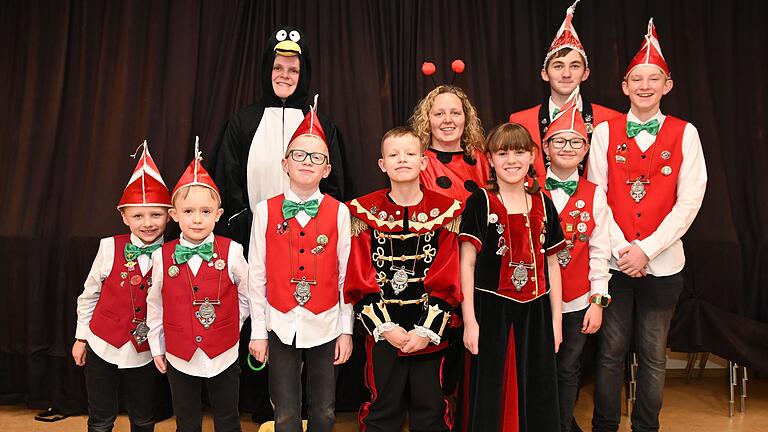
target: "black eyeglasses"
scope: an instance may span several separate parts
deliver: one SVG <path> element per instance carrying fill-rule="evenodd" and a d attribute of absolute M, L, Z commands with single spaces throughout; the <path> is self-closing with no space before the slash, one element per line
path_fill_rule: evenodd
<path fill-rule="evenodd" d="M 583 138 L 574 138 L 570 139 L 560 138 L 552 138 L 547 141 L 551 145 L 556 149 L 563 149 L 567 143 L 574 149 L 577 150 L 583 148 L 587 141 Z"/>
<path fill-rule="evenodd" d="M 328 156 L 322 153 L 316 152 L 308 152 L 301 150 L 295 149 L 297 150 L 292 150 L 288 153 L 294 161 L 299 162 L 303 162 L 309 157 L 312 164 L 317 165 L 322 165 L 328 160 Z"/>

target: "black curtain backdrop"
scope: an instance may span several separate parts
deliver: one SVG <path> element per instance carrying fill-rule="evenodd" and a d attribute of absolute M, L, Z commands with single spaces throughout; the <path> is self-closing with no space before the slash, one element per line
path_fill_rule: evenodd
<path fill-rule="evenodd" d="M 204 152 L 209 153 L 222 125 L 232 113 L 260 97 L 259 64 L 266 37 L 279 25 L 292 24 L 304 30 L 313 52 L 312 90 L 321 93 L 321 108 L 344 132 L 351 171 L 360 194 L 382 187 L 385 179 L 373 175 L 380 137 L 385 130 L 406 121 L 415 103 L 432 85 L 419 71 L 423 60 L 436 62 L 438 82 L 450 80 L 450 61 L 462 57 L 468 68 L 456 81 L 475 102 L 486 130 L 505 120 L 511 112 L 537 104 L 549 93 L 539 76 L 540 64 L 571 0 L 525 1 L 294 1 L 131 1 L 1 0 L 0 5 L 0 143 L 0 209 L 0 260 L 3 264 L 0 312 L 0 403 L 25 403 L 77 411 L 84 406 L 82 373 L 69 356 L 76 321 L 75 304 L 101 237 L 125 231 L 114 208 L 135 164 L 127 156 L 146 138 L 170 188 L 190 161 L 195 134 L 200 136 Z M 678 351 L 708 351 L 768 373 L 768 242 L 768 189 L 763 187 L 768 170 L 767 101 L 768 4 L 763 1 L 582 0 L 576 12 L 575 25 L 588 52 L 592 74 L 582 90 L 588 98 L 626 112 L 629 106 L 619 87 L 626 65 L 639 48 L 648 17 L 654 16 L 661 44 L 675 79 L 674 89 L 663 101 L 662 111 L 691 121 L 700 130 L 710 182 L 700 215 L 684 239 L 686 247 L 685 290 L 673 323 L 669 346 Z M 348 367 L 348 374 L 361 374 L 360 363 Z"/>

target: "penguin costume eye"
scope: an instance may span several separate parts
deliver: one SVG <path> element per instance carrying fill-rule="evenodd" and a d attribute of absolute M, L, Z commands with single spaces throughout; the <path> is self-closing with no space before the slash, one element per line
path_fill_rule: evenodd
<path fill-rule="evenodd" d="M 298 41 L 302 38 L 301 37 L 298 31 L 294 30 L 290 32 L 289 37 L 291 41 L 296 42 L 300 42 Z"/>
<path fill-rule="evenodd" d="M 288 35 L 286 31 L 281 29 L 281 30 L 278 31 L 275 36 L 278 41 L 284 41 Z"/>

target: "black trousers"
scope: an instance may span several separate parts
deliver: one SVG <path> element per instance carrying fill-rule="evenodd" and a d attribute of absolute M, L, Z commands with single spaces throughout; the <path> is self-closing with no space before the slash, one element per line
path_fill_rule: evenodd
<path fill-rule="evenodd" d="M 368 337 L 366 341 L 367 360 L 365 371 L 365 380 L 371 394 L 371 401 L 364 404 L 360 409 L 359 415 L 360 429 L 369 432 L 386 432 L 399 431 L 407 410 L 410 423 L 409 428 L 410 432 L 433 431 L 449 431 L 453 423 L 441 385 L 442 354 L 438 353 L 410 356 L 398 356 L 398 350 L 385 341 L 374 342 L 372 337 Z"/>
<path fill-rule="evenodd" d="M 216 432 L 240 432 L 240 419 L 238 406 L 240 374 L 240 368 L 238 362 L 234 363 L 215 377 L 204 378 L 188 375 L 175 369 L 169 362 L 167 373 L 172 395 L 172 401 L 177 427 L 177 432 L 202 432 L 202 387 L 206 388 L 213 413 L 214 421 L 214 428 Z"/>
<path fill-rule="evenodd" d="M 269 354 L 269 391 L 275 414 L 275 432 L 302 432 L 301 402 L 302 398 L 302 362 L 307 371 L 306 379 L 308 430 L 315 432 L 331 432 L 335 422 L 336 367 L 333 365 L 335 354 L 336 339 L 312 348 L 298 349 L 291 345 L 284 344 L 274 332 L 268 333 Z"/>
<path fill-rule="evenodd" d="M 155 389 L 158 378 L 158 373 L 152 363 L 136 368 L 118 369 L 116 365 L 109 363 L 102 359 L 88 347 L 84 372 L 88 397 L 88 432 L 105 432 L 112 431 L 114 422 L 118 414 L 118 387 L 121 381 L 124 387 L 129 419 L 131 426 L 131 432 L 153 432 L 155 423 L 153 412 Z"/>
<path fill-rule="evenodd" d="M 581 328 L 587 308 L 580 310 L 562 314 L 562 327 L 563 341 L 560 346 L 557 356 L 558 389 L 560 413 L 560 424 L 562 432 L 571 432 L 574 425 L 573 412 L 577 400 L 581 380 L 580 379 L 582 370 L 581 357 L 589 335 L 581 333 Z"/>

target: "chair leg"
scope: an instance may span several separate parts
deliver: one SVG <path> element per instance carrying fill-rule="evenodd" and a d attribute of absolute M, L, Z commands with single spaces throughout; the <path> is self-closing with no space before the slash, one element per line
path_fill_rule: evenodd
<path fill-rule="evenodd" d="M 745 366 L 741 366 L 741 384 L 740 407 L 740 413 L 744 413 L 746 408 L 747 388 L 747 380 L 748 382 L 747 370 Z"/>
<path fill-rule="evenodd" d="M 729 417 L 733 417 L 734 415 L 735 395 L 734 388 L 737 384 L 737 369 L 738 365 L 733 361 L 729 361 L 729 404 Z"/>

